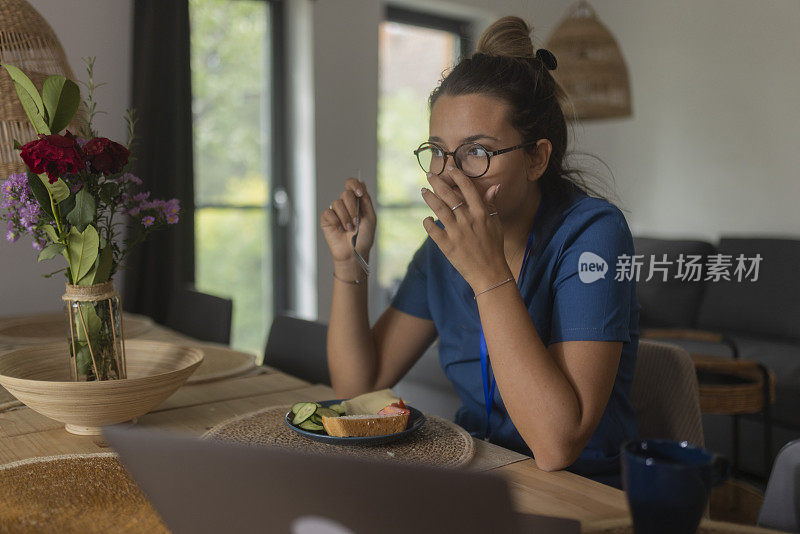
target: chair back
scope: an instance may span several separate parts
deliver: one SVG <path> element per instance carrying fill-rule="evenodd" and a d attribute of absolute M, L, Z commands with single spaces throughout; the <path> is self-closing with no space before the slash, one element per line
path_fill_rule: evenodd
<path fill-rule="evenodd" d="M 800 532 L 800 440 L 796 440 L 789 443 L 782 448 L 775 460 L 759 515 L 757 525 L 788 532 Z"/>
<path fill-rule="evenodd" d="M 199 292 L 193 289 L 186 288 L 177 291 L 171 301 L 166 321 L 166 326 L 188 336 L 205 341 L 228 345 L 230 341 L 233 301 L 229 299 L 222 298 Z"/>
<path fill-rule="evenodd" d="M 327 361 L 326 345 L 327 331 L 327 325 L 323 323 L 305 320 L 286 315 L 278 315 L 273 321 L 270 331 L 265 351 L 264 364 L 312 383 L 331 385 Z"/>
<path fill-rule="evenodd" d="M 639 340 L 637 359 L 631 390 L 631 400 L 637 415 L 640 438 L 660 438 L 686 441 L 699 446 L 704 446 L 704 442 L 700 409 L 698 383 L 693 362 L 687 351 L 675 345 L 644 340 Z"/>

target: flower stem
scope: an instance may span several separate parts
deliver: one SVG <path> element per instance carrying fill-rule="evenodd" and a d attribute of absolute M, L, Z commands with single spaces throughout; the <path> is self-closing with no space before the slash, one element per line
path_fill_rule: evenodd
<path fill-rule="evenodd" d="M 50 200 L 51 209 L 55 220 L 58 233 L 60 238 L 62 234 L 62 228 L 60 222 L 60 211 L 57 205 L 54 201 L 53 196 L 48 189 L 48 196 Z M 73 276 L 73 271 L 69 259 L 69 255 L 66 253 L 65 258 L 68 264 L 69 273 L 71 279 Z M 77 284 L 77 281 L 73 279 L 73 284 Z M 67 244 L 65 238 L 65 245 Z"/>

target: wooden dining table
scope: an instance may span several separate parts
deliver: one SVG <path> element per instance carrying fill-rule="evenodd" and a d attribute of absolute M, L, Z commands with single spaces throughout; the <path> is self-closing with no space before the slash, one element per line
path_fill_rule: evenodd
<path fill-rule="evenodd" d="M 630 514 L 624 492 L 566 471 L 548 472 L 538 468 L 534 459 L 476 439 L 474 457 L 465 469 L 492 473 L 505 479 L 509 485 L 514 508 L 523 513 L 573 518 L 581 522 L 583 532 L 632 533 Z M 155 409 L 137 420 L 137 426 L 172 431 L 199 436 L 216 425 L 232 418 L 268 407 L 303 401 L 315 401 L 335 398 L 333 390 L 328 386 L 310 383 L 267 366 L 254 366 L 251 370 L 237 376 L 201 383 L 185 385 Z M 63 425 L 24 406 L 13 406 L 0 412 L 0 465 L 32 458 L 58 455 L 109 452 L 109 446 L 101 436 L 79 436 L 66 432 Z M 191 344 L 192 340 L 159 325 L 139 338 Z M 704 520 L 702 525 L 710 532 L 769 532 L 763 529 Z"/>

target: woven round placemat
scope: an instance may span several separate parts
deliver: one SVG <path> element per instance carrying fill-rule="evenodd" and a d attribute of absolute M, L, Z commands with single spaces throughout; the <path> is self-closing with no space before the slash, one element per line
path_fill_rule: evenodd
<path fill-rule="evenodd" d="M 0 385 L 0 412 L 1 412 L 14 407 L 22 406 L 22 403 L 19 401 L 4 388 Z"/>
<path fill-rule="evenodd" d="M 456 467 L 465 465 L 472 459 L 474 452 L 474 442 L 467 432 L 455 424 L 435 416 L 426 416 L 426 421 L 418 431 L 406 438 L 383 445 L 332 445 L 309 440 L 294 432 L 285 425 L 283 419 L 291 405 L 269 408 L 226 421 L 214 427 L 204 434 L 204 438 L 252 444 L 277 446 L 302 452 L 317 454 L 343 455 L 367 459 L 396 461 L 440 467 Z"/>
<path fill-rule="evenodd" d="M 255 368 L 255 355 L 245 352 L 233 350 L 226 346 L 210 344 L 191 344 L 192 347 L 201 350 L 204 355 L 203 362 L 189 378 L 186 384 L 193 384 L 233 377 L 249 372 Z"/>
<path fill-rule="evenodd" d="M 65 533 L 128 532 L 169 533 L 161 519 L 129 476 L 114 453 L 80 454 L 35 458 L 0 466 L 0 527 L 0 531 L 12 533 L 53 532 Z"/>
<path fill-rule="evenodd" d="M 67 345 L 68 325 L 64 311 L 38 314 L 22 317 L 0 318 L 0 343 L 4 346 L 9 345 L 14 347 L 62 341 Z M 123 324 L 125 339 L 131 339 L 140 336 L 155 326 L 151 318 L 141 315 L 126 312 L 123 316 Z"/>

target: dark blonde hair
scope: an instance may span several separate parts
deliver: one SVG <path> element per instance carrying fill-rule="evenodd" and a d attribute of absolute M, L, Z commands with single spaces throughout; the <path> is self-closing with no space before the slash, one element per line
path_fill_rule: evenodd
<path fill-rule="evenodd" d="M 430 110 L 441 95 L 455 96 L 471 94 L 483 94 L 497 98 L 509 104 L 510 110 L 508 120 L 523 137 L 522 142 L 531 142 L 547 138 L 553 146 L 547 169 L 539 181 L 543 194 L 567 195 L 576 188 L 593 196 L 604 197 L 599 191 L 587 184 L 582 172 L 567 167 L 568 130 L 563 105 L 567 97 L 551 73 L 541 54 L 537 54 L 530 36 L 532 29 L 523 19 L 513 16 L 507 16 L 497 20 L 485 30 L 480 39 L 475 53 L 470 57 L 464 57 L 444 77 L 428 98 Z"/>

